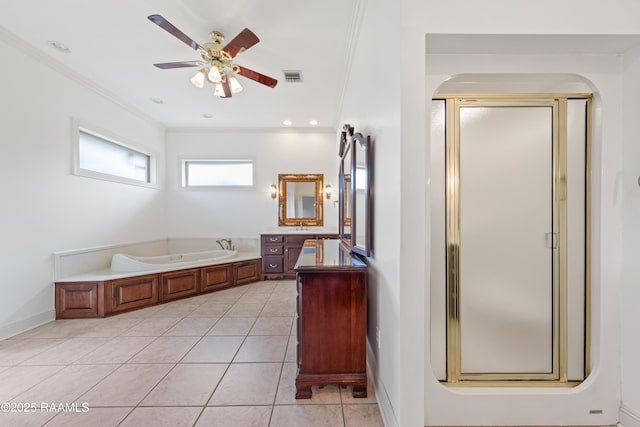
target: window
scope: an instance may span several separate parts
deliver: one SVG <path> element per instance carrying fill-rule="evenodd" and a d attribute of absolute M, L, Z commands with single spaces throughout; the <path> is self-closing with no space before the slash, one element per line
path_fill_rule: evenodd
<path fill-rule="evenodd" d="M 140 150 L 135 149 L 97 133 L 78 126 L 77 131 L 77 143 L 75 151 L 74 173 L 78 175 L 125 183 L 141 185 L 154 185 L 153 167 L 154 159 L 151 155 Z"/>
<path fill-rule="evenodd" d="M 202 159 L 200 160 L 182 160 L 182 187 L 187 188 L 221 187 L 252 188 L 254 177 L 254 161 L 251 159 Z"/>

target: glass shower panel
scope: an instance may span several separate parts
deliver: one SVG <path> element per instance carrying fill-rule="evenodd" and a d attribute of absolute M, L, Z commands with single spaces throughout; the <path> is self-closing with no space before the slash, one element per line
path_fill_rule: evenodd
<path fill-rule="evenodd" d="M 554 372 L 554 246 L 556 242 L 554 226 L 554 110 L 551 105 L 538 106 L 462 106 L 459 110 L 459 150 L 460 162 L 459 213 L 460 244 L 459 260 L 460 372 L 462 376 L 480 374 L 549 374 Z"/>

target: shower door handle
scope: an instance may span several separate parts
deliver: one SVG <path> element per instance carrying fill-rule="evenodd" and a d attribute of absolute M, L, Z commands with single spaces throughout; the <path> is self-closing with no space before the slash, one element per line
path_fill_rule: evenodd
<path fill-rule="evenodd" d="M 557 249 L 558 239 L 558 234 L 554 232 L 548 232 L 550 233 L 545 233 L 545 244 L 547 248 L 556 249 Z"/>

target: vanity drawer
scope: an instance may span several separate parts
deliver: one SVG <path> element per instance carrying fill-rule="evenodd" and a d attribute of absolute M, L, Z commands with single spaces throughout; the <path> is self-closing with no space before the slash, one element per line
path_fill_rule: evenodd
<path fill-rule="evenodd" d="M 282 255 L 284 251 L 283 250 L 283 246 L 281 245 L 267 245 L 263 247 L 263 254 L 264 256 L 275 255 Z"/>
<path fill-rule="evenodd" d="M 283 243 L 284 240 L 282 235 L 263 235 L 262 238 L 262 243 L 267 245 L 277 243 Z"/>
<path fill-rule="evenodd" d="M 263 269 L 264 273 L 283 273 L 283 257 L 275 257 L 265 256 L 263 259 Z"/>
<path fill-rule="evenodd" d="M 294 235 L 292 236 L 286 236 L 286 244 L 287 246 L 291 245 L 302 246 L 306 240 L 313 239 L 316 237 L 313 235 Z"/>

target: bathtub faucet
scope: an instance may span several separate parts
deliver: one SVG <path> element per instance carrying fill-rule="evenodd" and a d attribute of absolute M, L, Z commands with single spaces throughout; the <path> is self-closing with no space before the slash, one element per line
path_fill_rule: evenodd
<path fill-rule="evenodd" d="M 233 250 L 232 241 L 229 237 L 228 239 L 223 239 L 215 241 L 220 245 L 220 247 L 224 250 Z"/>

